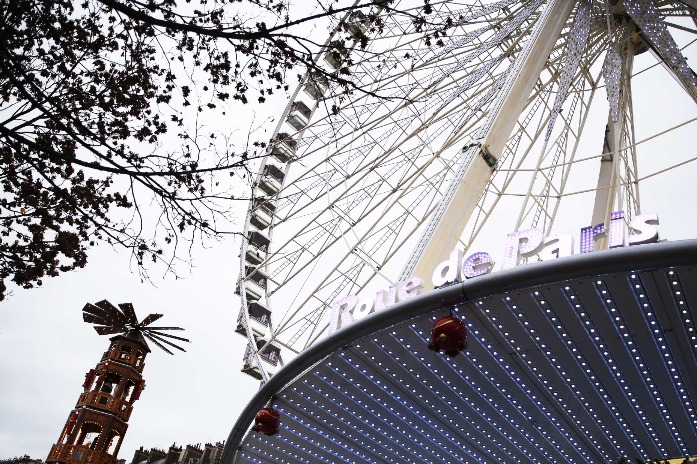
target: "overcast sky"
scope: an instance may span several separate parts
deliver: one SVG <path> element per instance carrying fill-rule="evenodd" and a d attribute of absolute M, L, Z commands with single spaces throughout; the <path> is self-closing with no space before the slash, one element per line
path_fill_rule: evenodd
<path fill-rule="evenodd" d="M 98 362 L 110 342 L 82 321 L 81 309 L 85 303 L 107 299 L 113 303 L 132 302 L 140 319 L 152 312 L 164 312 L 163 325 L 182 326 L 193 343 L 186 345 L 187 352 L 171 356 L 154 347 L 146 360 L 144 376 L 148 385 L 135 406 L 119 457 L 129 460 L 138 446 L 166 448 L 174 442 L 180 444 L 213 442 L 226 439 L 239 413 L 258 388 L 258 382 L 240 372 L 245 340 L 234 332 L 239 305 L 234 289 L 239 267 L 239 242 L 229 239 L 195 251 L 195 267 L 180 280 L 154 278 L 154 284 L 142 283 L 137 273 L 132 273 L 129 254 L 101 245 L 90 251 L 88 266 L 84 269 L 46 280 L 41 288 L 30 290 L 15 289 L 12 295 L 0 305 L 0 459 L 25 454 L 44 459 L 55 442 L 82 389 L 84 374 Z M 697 237 L 697 210 L 694 206 L 697 164 L 689 163 L 679 169 L 653 178 L 641 191 L 645 212 L 658 212 L 662 224 L 658 227 L 663 239 L 674 240 Z M 634 88 L 639 139 L 697 116 L 697 107 L 658 66 L 636 82 Z M 673 133 L 668 142 L 660 139 L 642 148 L 639 161 L 642 176 L 696 155 L 697 126 L 693 123 Z M 507 230 L 502 230 L 500 235 L 491 237 L 489 247 L 502 252 Z M 576 228 L 566 231 L 578 235 Z M 697 62 L 692 49 L 692 63 Z M 238 111 L 252 111 L 247 106 Z"/>

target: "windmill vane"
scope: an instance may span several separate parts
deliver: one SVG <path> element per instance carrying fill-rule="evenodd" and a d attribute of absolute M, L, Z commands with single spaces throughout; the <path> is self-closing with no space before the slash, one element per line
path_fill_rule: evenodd
<path fill-rule="evenodd" d="M 164 315 L 156 313 L 150 314 L 139 323 L 134 309 L 131 303 L 121 303 L 116 307 L 105 299 L 94 304 L 88 303 L 83 307 L 83 320 L 88 323 L 94 324 L 98 334 L 103 335 L 120 334 L 145 337 L 167 353 L 174 354 L 165 345 L 175 348 L 181 351 L 187 351 L 170 340 L 175 340 L 183 342 L 190 342 L 185 338 L 173 335 L 161 331 L 184 330 L 183 328 L 162 326 L 158 327 L 149 327 L 152 323 L 160 319 Z"/>

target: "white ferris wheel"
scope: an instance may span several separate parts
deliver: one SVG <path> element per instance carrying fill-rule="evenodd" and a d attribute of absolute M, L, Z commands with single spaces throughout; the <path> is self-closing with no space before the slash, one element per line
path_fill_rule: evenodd
<path fill-rule="evenodd" d="M 569 214 L 582 215 L 585 225 L 609 224 L 611 212 L 623 210 L 625 223 L 642 212 L 639 185 L 651 173 L 640 173 L 639 155 L 645 142 L 664 135 L 646 130 L 636 104 L 653 96 L 633 91 L 633 83 L 649 74 L 662 85 L 680 88 L 681 99 L 689 102 L 691 114 L 665 132 L 682 139 L 695 137 L 691 123 L 697 115 L 697 77 L 686 61 L 697 35 L 697 1 L 629 0 L 484 0 L 432 1 L 427 21 L 418 25 L 410 14 L 422 10 L 423 2 L 378 0 L 337 19 L 318 61 L 329 74 L 347 66 L 354 89 L 350 94 L 318 73 L 307 73 L 283 113 L 266 160 L 257 175 L 246 221 L 238 292 L 241 302 L 237 331 L 249 339 L 242 370 L 264 381 L 285 360 L 311 345 L 328 331 L 331 302 L 348 295 L 385 288 L 410 274 L 426 277 L 455 247 L 467 251 L 494 234 L 499 243 L 507 232 L 535 227 L 549 236 Z M 687 160 L 669 161 L 664 171 L 686 166 Z M 365 34 L 369 40 L 362 45 L 354 38 Z M 452 21 L 443 36 L 440 32 L 446 21 Z"/>

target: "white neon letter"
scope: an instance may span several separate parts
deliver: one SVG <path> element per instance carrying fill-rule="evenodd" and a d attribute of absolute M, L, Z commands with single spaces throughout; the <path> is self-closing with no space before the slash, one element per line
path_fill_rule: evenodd
<path fill-rule="evenodd" d="M 432 280 L 434 287 L 438 287 L 446 283 L 458 281 L 459 279 L 459 264 L 462 258 L 462 250 L 456 248 L 451 252 L 448 260 L 439 264 L 434 271 L 432 276 Z"/>
<path fill-rule="evenodd" d="M 486 274 L 492 271 L 494 263 L 489 254 L 485 252 L 476 252 L 466 258 L 462 265 L 462 276 L 467 279 Z"/>
<path fill-rule="evenodd" d="M 543 234 L 540 230 L 534 228 L 513 232 L 508 234 L 506 244 L 502 269 L 506 269 L 518 266 L 521 257 L 529 257 L 535 254 L 536 250 L 542 242 Z"/>
<path fill-rule="evenodd" d="M 387 306 L 396 302 L 396 293 L 397 293 L 395 285 L 391 285 L 387 291 L 383 290 L 376 292 L 374 303 L 374 310 L 377 311 L 384 309 Z"/>
<path fill-rule="evenodd" d="M 411 276 L 406 279 L 398 284 L 398 297 L 399 301 L 404 301 L 408 299 L 412 298 L 420 294 L 423 287 L 424 281 L 420 278 L 415 276 Z"/>
<path fill-rule="evenodd" d="M 635 216 L 630 223 L 629 227 L 630 231 L 629 240 L 629 245 L 633 245 L 651 243 L 658 241 L 658 229 L 654 226 L 659 224 L 658 216 L 657 213 L 649 213 Z"/>
<path fill-rule="evenodd" d="M 365 298 L 360 300 L 352 312 L 353 320 L 356 321 L 361 319 L 369 314 L 373 312 L 373 306 L 374 308 L 373 300 L 369 298 Z"/>
<path fill-rule="evenodd" d="M 571 256 L 573 253 L 573 236 L 570 234 L 558 234 L 560 235 L 547 236 L 544 240 L 537 254 L 541 261 Z"/>
<path fill-rule="evenodd" d="M 610 222 L 608 238 L 608 248 L 615 248 L 624 246 L 625 231 L 624 222 L 624 211 L 619 211 L 615 212 L 612 212 Z"/>
<path fill-rule="evenodd" d="M 346 297 L 335 301 L 331 305 L 332 312 L 329 329 L 329 334 L 333 333 L 343 325 L 353 323 L 353 317 L 350 311 L 354 308 L 358 301 L 357 295 L 350 295 Z"/>

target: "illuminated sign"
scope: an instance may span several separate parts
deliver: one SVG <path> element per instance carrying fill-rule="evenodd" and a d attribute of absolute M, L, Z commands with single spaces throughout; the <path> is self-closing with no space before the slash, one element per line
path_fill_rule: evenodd
<path fill-rule="evenodd" d="M 399 301 L 404 301 L 420 294 L 424 286 L 424 282 L 420 277 L 412 276 L 377 292 L 372 296 L 361 298 L 353 294 L 335 301 L 331 305 L 330 334 L 342 327 Z M 595 239 L 600 238 L 607 238 L 608 248 L 624 247 L 626 235 L 628 246 L 656 242 L 658 238 L 658 214 L 650 213 L 636 216 L 629 222 L 628 231 L 625 226 L 624 211 L 618 211 L 611 214 L 607 233 L 603 224 L 585 227 L 580 230 L 580 254 L 595 251 Z M 507 234 L 503 263 L 500 269 L 509 269 L 521 265 L 521 259 L 537 256 L 541 262 L 573 255 L 573 236 L 569 234 L 561 234 L 546 236 L 538 229 L 532 228 Z M 450 253 L 449 258 L 434 269 L 432 276 L 432 285 L 437 287 L 490 273 L 495 265 L 488 253 L 479 251 L 464 257 L 462 250 L 456 248 Z"/>

